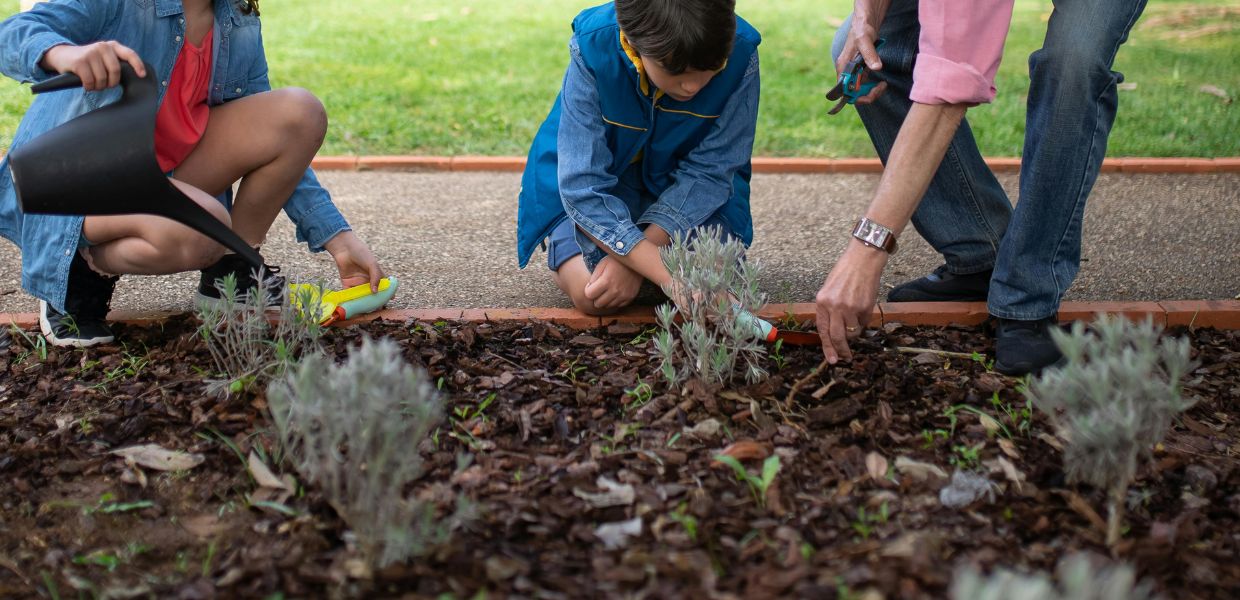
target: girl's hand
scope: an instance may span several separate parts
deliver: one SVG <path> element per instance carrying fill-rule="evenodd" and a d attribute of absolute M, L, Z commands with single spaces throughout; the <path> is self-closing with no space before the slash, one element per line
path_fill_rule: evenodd
<path fill-rule="evenodd" d="M 331 254 L 338 267 L 342 284 L 346 288 L 363 284 L 369 282 L 372 293 L 377 293 L 379 282 L 385 275 L 369 247 L 352 231 L 344 231 L 331 238 L 323 247 Z"/>
<path fill-rule="evenodd" d="M 94 91 L 110 88 L 120 84 L 121 68 L 121 60 L 129 63 L 140 77 L 145 77 L 145 64 L 135 51 L 115 41 L 104 41 L 83 46 L 65 45 L 54 46 L 45 53 L 39 65 L 45 70 L 61 73 L 73 73 L 81 79 L 85 90 Z"/>

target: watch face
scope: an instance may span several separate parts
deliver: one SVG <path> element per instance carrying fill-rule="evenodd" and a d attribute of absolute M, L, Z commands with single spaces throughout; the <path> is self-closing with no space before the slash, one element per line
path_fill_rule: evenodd
<path fill-rule="evenodd" d="M 853 233 L 854 237 L 867 244 L 875 247 L 890 251 L 887 247 L 891 237 L 891 231 L 885 227 L 867 219 L 862 218 L 859 222 Z"/>

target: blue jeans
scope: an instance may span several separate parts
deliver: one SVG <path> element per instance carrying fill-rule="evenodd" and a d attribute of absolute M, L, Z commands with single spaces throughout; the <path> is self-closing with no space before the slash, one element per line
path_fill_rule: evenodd
<path fill-rule="evenodd" d="M 1056 0 L 1042 48 L 1031 55 L 1026 131 L 1020 180 L 1020 200 L 1014 209 L 980 154 L 967 120 L 962 123 L 913 218 L 913 226 L 944 257 L 949 271 L 956 274 L 971 274 L 993 269 L 987 306 L 992 315 L 1006 319 L 1035 320 L 1054 316 L 1079 270 L 1082 222 L 1085 204 L 1096 180 L 1117 109 L 1117 86 L 1124 77 L 1112 69 L 1117 52 L 1146 5 L 1146 0 Z M 880 156 L 885 162 L 911 104 L 912 67 L 918 45 L 917 1 L 895 0 L 878 34 L 887 40 L 879 52 L 885 67 L 878 75 L 888 82 L 888 92 L 874 104 L 856 108 Z M 847 21 L 836 34 L 832 57 L 840 54 L 849 28 Z"/>

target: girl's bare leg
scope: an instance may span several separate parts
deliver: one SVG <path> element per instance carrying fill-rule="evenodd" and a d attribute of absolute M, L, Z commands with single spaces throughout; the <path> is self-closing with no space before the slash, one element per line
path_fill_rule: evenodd
<path fill-rule="evenodd" d="M 184 225 L 163 217 L 144 215 L 119 215 L 115 216 L 89 216 L 84 219 L 83 232 L 87 240 L 94 244 L 88 251 L 92 266 L 97 270 L 109 274 L 137 274 L 148 275 L 167 274 L 200 269 L 215 262 L 224 252 L 224 248 L 211 239 Z M 170 179 L 182 192 L 226 225 L 231 225 L 230 216 L 223 206 L 214 198 L 200 190 L 177 179 Z"/>
<path fill-rule="evenodd" d="M 240 179 L 232 210 L 232 229 L 253 247 L 261 244 L 274 220 L 289 198 L 321 145 L 327 126 L 326 113 L 321 103 L 308 91 L 297 88 L 285 88 L 246 97 L 212 108 L 207 130 L 195 150 L 176 170 L 176 177 L 214 196 L 222 193 Z"/>

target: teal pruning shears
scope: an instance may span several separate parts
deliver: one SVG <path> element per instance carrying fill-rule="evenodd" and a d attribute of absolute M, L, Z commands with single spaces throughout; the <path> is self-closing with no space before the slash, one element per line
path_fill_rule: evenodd
<path fill-rule="evenodd" d="M 818 334 L 810 332 L 780 330 L 771 323 L 758 317 L 752 313 L 743 309 L 738 305 L 734 305 L 737 321 L 749 323 L 759 338 L 768 343 L 779 341 L 789 345 L 801 345 L 814 346 L 821 345 L 822 341 Z"/>
<path fill-rule="evenodd" d="M 862 56 L 859 51 L 854 58 L 848 62 L 844 70 L 839 76 L 837 83 L 826 94 L 827 100 L 839 102 L 827 114 L 834 115 L 841 111 L 846 104 L 855 104 L 856 100 L 869 94 L 879 82 L 872 77 L 872 71 L 866 66 Z M 882 37 L 875 41 L 875 49 L 881 47 L 885 41 Z"/>

